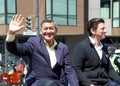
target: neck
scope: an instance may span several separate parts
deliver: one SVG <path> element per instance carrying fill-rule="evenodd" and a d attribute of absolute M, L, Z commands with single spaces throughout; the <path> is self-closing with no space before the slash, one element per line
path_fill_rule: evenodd
<path fill-rule="evenodd" d="M 93 40 L 94 40 L 96 45 L 99 46 L 100 44 L 100 40 L 94 36 L 91 36 Z"/>
<path fill-rule="evenodd" d="M 49 45 L 50 48 L 54 43 L 54 41 L 50 41 L 46 43 Z"/>

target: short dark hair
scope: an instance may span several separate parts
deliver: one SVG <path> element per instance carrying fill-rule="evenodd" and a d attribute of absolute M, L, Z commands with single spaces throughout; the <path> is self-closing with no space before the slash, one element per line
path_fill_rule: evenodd
<path fill-rule="evenodd" d="M 41 28 L 43 27 L 41 26 L 45 23 L 49 23 L 53 22 L 55 26 L 54 25 L 55 29 L 58 29 L 58 26 L 54 20 L 50 19 L 45 19 L 41 22 L 40 27 Z"/>
<path fill-rule="evenodd" d="M 92 18 L 92 19 L 88 21 L 87 28 L 87 30 L 90 37 L 92 35 L 91 30 L 91 28 L 96 29 L 98 28 L 98 24 L 101 23 L 105 23 L 105 21 L 101 18 Z"/>

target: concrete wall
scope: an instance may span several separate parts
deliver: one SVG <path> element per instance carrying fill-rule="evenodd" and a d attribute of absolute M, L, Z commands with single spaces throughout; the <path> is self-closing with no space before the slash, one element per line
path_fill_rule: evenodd
<path fill-rule="evenodd" d="M 88 13 L 90 14 L 88 16 L 90 21 L 91 18 L 99 18 L 100 16 L 100 0 L 88 0 L 89 2 L 89 9 L 88 7 L 89 11 Z"/>

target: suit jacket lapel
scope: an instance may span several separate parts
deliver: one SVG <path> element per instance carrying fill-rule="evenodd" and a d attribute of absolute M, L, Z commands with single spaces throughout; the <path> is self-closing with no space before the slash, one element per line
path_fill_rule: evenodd
<path fill-rule="evenodd" d="M 60 57 L 61 49 L 58 44 L 55 48 L 55 52 L 57 61 L 58 63 L 60 61 Z"/>
<path fill-rule="evenodd" d="M 54 67 L 54 68 L 58 65 L 56 64 L 61 64 L 63 62 L 60 62 L 64 60 L 60 60 L 61 58 L 61 54 L 62 50 L 61 52 L 61 47 L 58 41 L 57 44 L 55 47 L 55 52 L 57 61 Z"/>
<path fill-rule="evenodd" d="M 50 58 L 46 47 L 43 39 L 41 37 L 40 45 L 42 49 L 42 51 L 41 51 L 44 56 L 45 61 L 49 64 L 47 65 L 50 65 Z"/>
<path fill-rule="evenodd" d="M 93 44 L 91 43 L 89 38 L 87 39 L 90 45 L 92 53 L 96 58 L 97 56 L 99 60 L 100 58 Z"/>
<path fill-rule="evenodd" d="M 93 44 L 91 43 L 89 37 L 88 40 L 90 42 L 90 46 L 94 56 L 97 56 L 100 60 L 100 58 Z M 103 44 L 102 53 L 102 58 L 107 58 L 107 51 L 104 45 Z M 101 43 L 102 43 L 102 42 L 101 41 Z"/>
<path fill-rule="evenodd" d="M 92 49 L 91 47 L 93 55 L 96 57 L 98 57 L 99 60 L 100 58 L 94 46 L 93 47 Z"/>

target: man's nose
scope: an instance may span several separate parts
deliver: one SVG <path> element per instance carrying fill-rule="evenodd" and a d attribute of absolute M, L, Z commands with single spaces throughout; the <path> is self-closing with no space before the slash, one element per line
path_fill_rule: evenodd
<path fill-rule="evenodd" d="M 107 32 L 107 29 L 104 29 L 104 32 Z"/>
<path fill-rule="evenodd" d="M 47 30 L 48 34 L 50 31 L 49 27 Z"/>

